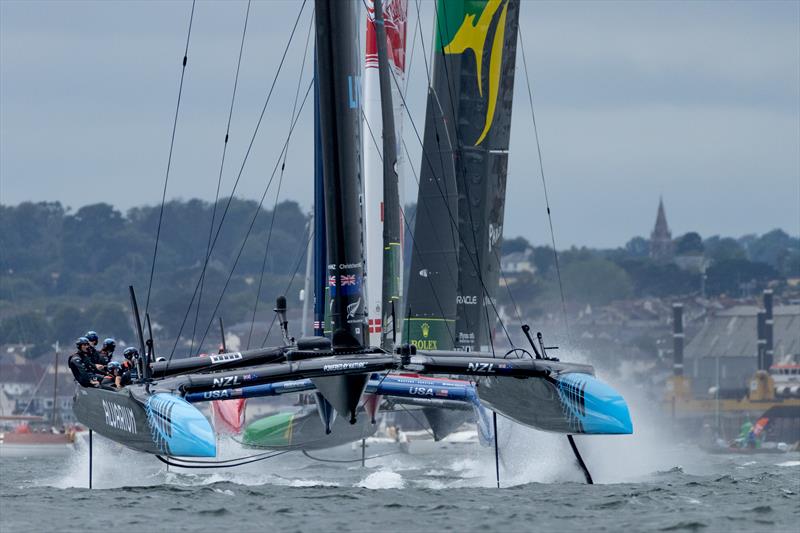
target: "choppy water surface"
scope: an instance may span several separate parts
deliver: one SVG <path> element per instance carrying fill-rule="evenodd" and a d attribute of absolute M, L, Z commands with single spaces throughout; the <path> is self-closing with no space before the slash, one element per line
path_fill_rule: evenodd
<path fill-rule="evenodd" d="M 84 449 L 67 459 L 3 459 L 0 463 L 0 531 L 7 532 L 38 530 L 74 531 L 112 528 L 125 531 L 187 531 L 229 528 L 241 531 L 390 531 L 445 530 L 665 531 L 678 530 L 729 531 L 796 531 L 800 520 L 800 454 L 745 456 L 714 456 L 689 447 L 644 447 L 642 441 L 630 446 L 623 438 L 579 439 L 598 484 L 585 486 L 562 437 L 540 436 L 533 440 L 505 431 L 509 438 L 503 445 L 503 489 L 494 488 L 494 458 L 492 450 L 470 445 L 415 455 L 396 454 L 369 461 L 365 469 L 357 463 L 320 463 L 293 453 L 261 463 L 218 471 L 169 471 L 155 459 L 123 451 L 111 444 L 95 441 L 95 490 L 87 491 L 87 457 Z M 227 458 L 251 453 L 231 442 L 224 449 Z M 358 451 L 339 451 L 335 458 L 357 457 Z"/>

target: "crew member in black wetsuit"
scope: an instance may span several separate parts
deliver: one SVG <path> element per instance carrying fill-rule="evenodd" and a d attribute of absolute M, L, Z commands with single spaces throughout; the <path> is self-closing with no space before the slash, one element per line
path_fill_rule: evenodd
<path fill-rule="evenodd" d="M 115 340 L 112 338 L 106 338 L 103 342 L 102 347 L 99 353 L 99 360 L 101 365 L 107 365 L 113 358 L 113 353 L 116 347 Z"/>
<path fill-rule="evenodd" d="M 131 381 L 138 381 L 138 363 L 139 353 L 137 349 L 133 347 L 128 347 L 123 351 L 124 361 L 121 363 L 124 370 L 128 375 Z"/>
<path fill-rule="evenodd" d="M 96 332 L 91 330 L 86 333 L 84 337 L 88 339 L 90 343 L 89 355 L 90 355 L 92 362 L 95 366 L 97 370 L 101 370 L 104 365 L 101 360 L 100 352 L 98 351 L 96 347 L 99 341 L 99 337 Z"/>
<path fill-rule="evenodd" d="M 104 380 L 103 384 L 106 385 L 106 380 L 110 381 L 109 385 L 113 385 L 118 390 L 132 383 L 131 380 L 130 372 L 127 371 L 120 362 L 112 361 L 107 366 L 107 370 L 108 376 Z"/>
<path fill-rule="evenodd" d="M 69 367 L 78 383 L 84 387 L 100 387 L 100 377 L 96 373 L 97 370 L 91 359 L 90 350 L 90 341 L 85 337 L 80 337 L 76 342 L 77 351 L 69 358 L 68 363 Z"/>

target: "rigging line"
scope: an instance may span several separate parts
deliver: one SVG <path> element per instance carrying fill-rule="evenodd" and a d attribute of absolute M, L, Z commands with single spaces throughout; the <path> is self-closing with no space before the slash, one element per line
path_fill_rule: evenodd
<path fill-rule="evenodd" d="M 526 58 L 525 50 L 521 28 L 519 28 L 520 47 L 522 51 L 523 64 L 525 72 L 528 95 L 539 162 L 540 172 L 546 206 L 546 209 L 553 248 L 554 259 L 559 287 L 563 316 L 567 337 L 571 338 L 569 323 L 567 313 L 566 302 L 555 239 L 553 224 L 547 189 L 538 130 L 535 116 L 530 78 Z"/>
<path fill-rule="evenodd" d="M 425 424 L 417 418 L 413 412 L 405 407 L 403 404 L 398 403 L 394 403 L 391 405 L 396 405 L 402 409 L 411 416 L 411 417 L 419 426 L 424 428 L 426 432 L 430 434 L 435 441 L 435 436 L 433 432 L 429 427 L 425 427 Z"/>
<path fill-rule="evenodd" d="M 423 148 L 423 158 L 432 170 L 432 165 L 429 158 L 424 150 L 424 146 L 417 127 L 411 115 L 405 100 L 401 94 L 400 96 L 403 101 L 403 105 L 413 130 L 418 141 Z M 487 295 L 487 299 L 493 309 L 510 344 L 513 346 L 513 342 L 504 323 L 500 319 L 500 315 L 492 298 L 488 298 L 488 290 L 481 275 L 478 278 L 484 294 Z M 448 214 L 451 224 L 457 223 L 450 207 L 445 203 L 446 210 Z M 462 235 L 457 231 L 458 240 L 466 247 L 466 244 Z M 443 194 L 441 188 L 435 179 L 434 181 L 441 196 Z M 468 252 L 467 256 L 473 264 L 471 265 L 475 268 L 473 258 Z M 392 76 L 396 86 L 400 87 L 395 76 Z"/>
<path fill-rule="evenodd" d="M 266 245 L 264 251 L 255 300 L 246 347 L 249 350 L 259 302 L 263 284 L 263 279 L 266 267 L 274 224 L 284 175 L 285 162 L 285 157 L 281 167 L 278 184 L 269 227 Z"/>
<path fill-rule="evenodd" d="M 428 90 L 431 91 L 438 107 L 441 113 L 441 105 L 438 96 L 432 86 L 431 75 L 431 67 L 428 61 L 421 25 L 420 8 L 419 0 L 416 0 L 417 18 L 417 23 L 415 29 L 415 36 L 418 28 L 419 32 L 419 38 L 423 52 L 423 58 L 425 65 L 425 70 L 428 86 Z M 444 175 L 444 161 L 439 143 L 438 128 L 436 132 L 437 147 L 439 148 L 438 154 L 440 166 L 442 167 L 442 175 Z M 405 99 L 407 93 L 406 91 L 402 91 L 395 78 L 395 83 L 398 90 L 401 94 L 401 98 L 404 108 L 408 111 Z M 447 135 L 448 145 L 449 143 L 452 150 L 453 148 L 449 136 L 449 131 L 445 126 L 445 132 Z M 457 249 L 457 244 L 454 235 L 452 235 L 453 226 L 451 223 L 451 235 L 453 238 L 453 244 Z M 422 144 L 422 149 L 423 155 L 427 160 L 430 157 L 425 154 L 424 144 Z M 404 141 L 403 141 L 404 146 L 410 162 L 411 159 Z M 433 172 L 433 166 L 429 163 L 429 167 Z M 441 247 L 441 241 L 437 238 L 437 241 Z M 419 186 L 419 179 L 417 179 L 417 183 Z M 392 73 L 393 78 L 395 77 L 393 71 Z M 412 169 L 413 169 L 413 165 L 409 165 Z M 415 177 L 416 179 L 416 174 L 414 171 Z M 431 52 L 433 54 L 433 48 Z M 408 82 L 406 84 L 408 87 Z"/>
<path fill-rule="evenodd" d="M 431 73 L 433 57 L 429 65 L 423 36 L 419 14 L 420 13 L 419 0 L 416 0 L 417 14 L 417 25 L 419 28 L 421 45 L 423 49 L 423 57 L 425 64 L 425 68 L 428 85 L 428 91 L 432 94 L 441 115 L 444 116 L 438 96 L 432 84 Z M 442 174 L 444 177 L 444 159 L 442 155 L 438 130 L 438 126 L 434 131 L 437 144 L 437 151 Z M 450 229 L 453 245 L 458 254 L 458 244 L 453 229 L 455 227 L 457 233 L 458 229 L 457 223 L 451 222 Z M 447 135 L 447 141 L 453 154 L 456 150 L 452 144 L 446 122 L 444 130 Z M 423 142 L 421 145 L 423 158 L 430 160 L 429 157 L 425 152 L 425 147 Z M 437 184 L 442 199 L 446 202 L 446 197 L 442 194 L 441 189 Z M 455 176 L 455 162 L 451 154 L 451 159 Z M 400 94 L 405 107 L 405 94 Z M 433 172 L 433 166 L 428 162 L 429 169 Z M 434 6 L 434 18 L 436 18 L 436 9 Z M 433 47 L 431 47 L 431 53 L 433 56 Z M 435 24 L 438 26 L 438 19 Z M 450 217 L 452 222 L 454 217 Z M 398 91 L 400 89 L 398 84 Z"/>
<path fill-rule="evenodd" d="M 420 41 L 423 51 L 423 57 L 425 65 L 425 70 L 429 88 L 432 85 L 431 80 L 431 73 L 428 58 L 428 54 L 425 47 L 424 38 L 422 34 L 420 11 L 420 1 L 416 0 L 417 15 L 417 25 L 419 29 L 420 37 Z M 435 6 L 434 8 L 434 18 L 435 16 Z M 431 55 L 431 64 L 433 60 Z M 433 53 L 433 50 L 430 51 Z"/>
<path fill-rule="evenodd" d="M 181 335 L 198 290 L 207 270 L 211 254 L 217 242 L 240 180 L 252 149 L 255 139 L 262 123 L 265 112 L 271 99 L 276 82 L 283 67 L 287 53 L 294 37 L 306 0 L 304 0 L 296 19 L 271 85 L 266 99 L 263 106 L 258 120 L 253 132 L 237 176 L 232 188 L 210 247 L 209 252 L 203 264 L 200 275 L 193 294 L 186 311 L 186 315 L 176 337 L 175 346 L 170 356 L 170 361 Z"/>
<path fill-rule="evenodd" d="M 182 468 L 191 469 L 225 468 L 230 468 L 244 465 L 272 458 L 289 452 L 294 450 L 285 450 L 233 464 L 221 464 L 214 462 L 194 462 L 197 463 L 205 463 L 203 464 L 186 464 L 183 462 L 174 462 L 172 456 L 164 457 L 160 455 L 155 456 L 158 460 L 170 466 L 174 466 Z"/>
<path fill-rule="evenodd" d="M 368 130 L 374 146 L 375 146 L 377 154 L 382 163 L 383 160 L 382 150 L 378 145 L 372 129 L 366 116 L 362 109 L 362 118 Z M 433 230 L 433 234 L 440 248 L 442 248 L 441 240 L 435 228 L 430 228 Z M 448 273 L 451 281 L 456 282 L 456 280 L 448 264 Z M 420 186 L 420 181 L 416 173 L 411 166 L 414 177 L 418 187 Z M 431 215 L 429 207 L 425 204 L 425 208 L 428 215 Z M 402 143 L 405 148 L 406 155 L 408 155 L 408 151 L 404 141 Z M 411 233 L 412 242 L 413 240 L 413 231 L 409 230 Z M 403 208 L 401 203 L 400 208 L 402 212 Z M 405 212 L 402 213 L 405 220 Z M 440 311 L 444 315 L 442 308 Z M 432 286 L 432 281 L 430 281 L 430 282 Z"/>
<path fill-rule="evenodd" d="M 429 91 L 442 117 L 441 122 L 444 126 L 444 132 L 447 137 L 447 143 L 450 149 L 449 166 L 452 166 L 453 173 L 453 177 L 457 178 L 455 156 L 457 152 L 457 148 L 453 146 L 448 127 L 444 119 L 444 114 L 436 91 L 430 86 Z M 434 126 L 434 137 L 436 142 L 438 159 L 440 167 L 442 179 L 445 189 L 444 193 L 441 192 L 441 187 L 437 186 L 440 192 L 443 202 L 446 202 L 447 189 L 448 185 L 444 179 L 445 173 L 445 158 L 443 157 L 440 138 L 437 126 Z M 458 255 L 458 239 L 456 239 L 456 235 L 459 231 L 457 223 L 453 218 L 449 227 L 453 246 L 456 250 L 456 255 Z M 456 202 L 458 202 L 458 191 L 456 186 Z M 425 151 L 424 142 L 422 148 L 423 156 Z M 435 116 L 433 121 L 438 121 Z M 432 166 L 429 170 L 433 171 Z"/>
<path fill-rule="evenodd" d="M 457 152 L 457 147 L 454 147 L 450 136 L 450 132 L 444 120 L 444 114 L 439 97 L 432 83 L 431 73 L 433 66 L 433 62 L 434 46 L 431 47 L 431 60 L 429 64 L 419 17 L 418 18 L 418 24 L 420 28 L 420 40 L 423 50 L 423 56 L 425 63 L 425 68 L 428 85 L 428 91 L 431 93 L 442 118 L 442 123 L 444 123 L 444 132 L 447 136 L 447 142 L 453 155 Z M 444 162 L 442 154 L 439 135 L 437 126 L 434 131 L 437 144 L 439 162 L 442 169 L 442 176 L 444 176 Z M 457 223 L 453 222 L 450 229 L 454 247 L 458 254 L 458 244 L 453 231 L 453 226 L 458 231 Z M 454 157 L 452 154 L 450 158 L 452 163 L 454 176 L 456 175 Z M 439 26 L 439 22 L 436 16 L 436 7 L 434 7 L 434 18 L 437 29 Z M 425 152 L 424 142 L 421 146 L 423 157 L 429 159 Z M 419 13 L 419 0 L 416 0 L 418 15 Z M 429 166 L 432 172 L 433 168 L 429 161 Z M 437 187 L 441 195 L 441 188 Z M 442 195 L 443 200 L 446 198 Z M 431 29 L 435 33 L 434 28 Z"/>
<path fill-rule="evenodd" d="M 499 490 L 500 487 L 500 470 L 499 472 L 501 458 L 500 457 L 497 418 L 497 412 L 493 410 L 493 423 L 494 445 L 496 480 L 496 485 Z M 491 347 L 492 357 L 496 358 L 493 336 L 490 328 L 488 339 Z M 490 323 L 488 309 L 484 307 L 487 323 Z"/>
<path fill-rule="evenodd" d="M 405 152 L 406 156 L 410 161 L 411 159 L 410 154 L 406 144 L 404 138 L 401 138 L 401 143 Z M 411 170 L 417 184 L 419 184 L 420 179 L 418 175 L 414 169 L 414 165 L 408 165 Z"/>
<path fill-rule="evenodd" d="M 403 107 L 408 115 L 419 140 L 419 135 L 410 114 L 402 89 L 396 78 L 394 71 L 390 69 L 390 73 L 395 83 L 399 95 L 402 101 Z M 421 35 L 421 25 L 420 27 L 420 41 L 422 44 L 426 68 L 426 75 L 428 82 L 429 89 L 433 94 L 434 99 L 441 110 L 437 95 L 431 86 L 431 81 L 428 63 L 424 43 L 424 39 Z M 451 213 L 449 226 L 453 245 L 456 255 L 458 252 L 458 240 L 455 236 L 459 233 L 457 223 Z M 437 143 L 437 152 L 442 176 L 446 175 L 444 168 L 445 164 L 439 139 L 438 128 L 436 128 L 435 135 Z M 422 156 L 427 162 L 429 168 L 434 176 L 436 175 L 431 162 L 429 154 L 426 153 L 424 144 L 420 139 L 420 144 L 422 148 Z M 441 187 L 436 179 L 434 181 L 446 206 L 446 195 L 441 191 Z M 446 327 L 455 345 L 455 335 L 450 330 L 449 324 L 445 321 Z M 441 240 L 434 228 L 434 235 L 440 248 L 442 249 Z M 449 132 L 445 124 L 445 131 L 448 141 L 452 148 L 449 137 Z M 417 248 L 415 241 L 413 237 L 413 230 L 410 230 L 413 246 Z M 452 282 L 454 277 L 448 265 L 448 274 Z M 443 318 L 444 314 L 441 304 L 437 298 L 437 303 L 440 309 Z M 425 203 L 426 212 L 430 217 L 430 211 Z M 420 182 L 415 173 L 414 174 L 419 187 Z M 419 4 L 417 1 L 417 9 L 419 14 Z M 417 23 L 420 25 L 420 20 L 418 15 Z M 451 164 L 455 165 L 451 155 Z M 406 215 L 403 213 L 404 221 Z M 421 253 L 417 249 L 417 254 Z M 455 175 L 455 166 L 453 169 Z M 459 284 L 455 281 L 456 286 Z M 408 152 L 406 145 L 406 153 Z M 447 209 L 450 212 L 449 206 Z"/>
<path fill-rule="evenodd" d="M 300 240 L 300 244 L 304 244 L 298 257 L 294 271 L 283 293 L 283 297 L 287 295 L 298 272 L 303 259 L 307 251 L 308 246 L 314 235 L 313 232 L 313 228 L 310 224 L 306 224 L 308 237 L 304 240 Z M 265 346 L 275 322 L 276 315 L 273 315 L 273 318 L 265 336 L 261 344 L 261 348 Z"/>
<path fill-rule="evenodd" d="M 220 465 L 262 457 L 268 456 L 274 454 L 276 450 L 271 450 L 273 451 L 261 452 L 250 455 L 228 459 L 210 460 L 203 460 L 184 458 L 182 457 L 177 459 L 182 463 L 194 464 Z M 168 455 L 169 458 L 176 459 L 176 456 Z M 235 442 L 242 444 L 241 442 L 231 438 Z"/>
<path fill-rule="evenodd" d="M 484 288 L 484 292 L 486 299 L 491 301 L 492 299 L 485 287 L 481 266 L 479 248 L 476 235 L 476 228 L 474 220 L 470 190 L 469 180 L 467 179 L 465 166 L 462 163 L 461 168 L 462 181 L 465 186 L 465 193 L 467 201 L 467 212 L 469 216 L 470 227 L 473 239 L 473 245 L 475 249 L 474 257 L 477 264 L 476 273 L 481 284 Z M 442 64 L 444 68 L 448 91 L 449 101 L 453 118 L 456 123 L 458 122 L 451 82 L 447 61 L 443 61 Z M 457 153 L 461 155 L 463 161 L 463 143 L 460 137 L 458 128 L 454 128 L 456 139 L 456 147 Z M 497 317 L 502 326 L 510 344 L 513 348 L 514 344 L 498 312 Z M 438 32 L 439 42 L 444 42 L 441 32 L 442 30 L 441 26 L 438 22 L 440 20 L 437 16 L 437 21 L 436 27 Z M 492 326 L 487 312 L 487 335 L 491 337 Z M 447 24 L 446 2 L 441 3 L 444 14 L 444 23 Z M 472 258 L 468 248 L 464 245 L 464 250 L 469 258 Z M 439 138 L 437 134 L 436 141 L 439 148 Z M 471 327 L 480 327 L 477 325 L 467 324 Z M 444 48 L 441 53 L 444 54 Z"/>
<path fill-rule="evenodd" d="M 237 63 L 234 82 L 227 121 L 222 154 L 218 177 L 214 203 L 212 209 L 212 215 L 209 229 L 205 261 L 209 261 L 211 242 L 214 229 L 224 167 L 229 138 L 230 128 L 237 90 L 241 63 L 249 18 L 251 4 L 251 0 L 248 0 Z M 195 337 L 204 288 L 205 272 L 201 276 L 201 282 L 194 322 L 192 330 L 191 344 L 189 354 L 193 354 Z"/>
<path fill-rule="evenodd" d="M 272 176 L 269 183 L 262 196 L 261 201 L 255 212 L 257 217 L 258 213 L 269 189 L 269 187 L 276 172 L 284 150 L 286 150 L 293 131 L 298 121 L 295 122 L 290 130 L 281 152 L 279 155 L 272 172 Z M 199 284 L 199 278 L 196 285 L 191 299 L 180 328 L 176 337 L 176 339 L 169 357 L 168 362 L 171 361 L 180 339 L 180 336 L 187 319 L 193 303 L 198 291 L 200 283 Z M 219 301 L 220 301 L 225 289 L 223 287 L 223 292 L 213 312 L 211 316 L 212 318 L 203 336 L 203 341 L 207 334 L 217 310 L 219 306 Z M 313 79 L 307 91 L 303 101 L 303 105 L 301 105 L 301 110 L 305 103 L 310 92 L 311 87 L 313 87 Z M 221 221 L 214 240 L 212 243 L 212 250 L 220 231 L 223 222 Z M 208 262 L 206 262 L 203 267 L 203 272 L 207 268 Z M 232 273 L 229 276 L 225 286 L 226 287 L 230 280 Z M 237 261 L 241 254 L 242 246 L 237 257 Z M 247 240 L 247 236 L 243 242 L 243 247 Z M 230 205 L 231 196 L 229 199 L 228 205 Z M 253 221 L 251 224 L 251 230 L 254 223 Z M 248 236 L 250 231 L 248 230 Z M 235 263 L 234 268 L 235 270 Z"/>
<path fill-rule="evenodd" d="M 47 367 L 45 367 L 42 372 L 42 374 L 36 386 L 32 392 L 30 397 L 24 409 L 20 414 L 20 416 L 24 416 L 30 407 L 40 388 L 44 380 L 47 375 Z M 54 364 L 54 372 L 57 373 L 58 369 Z"/>
<path fill-rule="evenodd" d="M 185 73 L 188 60 L 188 51 L 195 8 L 196 0 L 193 0 L 191 10 L 181 71 L 177 101 L 174 116 L 170 145 L 163 189 L 155 242 L 148 287 L 145 309 L 145 315 L 148 312 L 155 267 L 165 205 L 165 201 L 169 178 L 175 138 L 180 106 Z"/>
<path fill-rule="evenodd" d="M 413 65 L 413 61 L 416 44 L 418 28 L 418 25 L 415 25 L 413 34 L 412 39 L 412 46 L 410 55 L 409 59 L 406 63 L 405 74 L 405 83 L 404 94 L 407 95 L 408 89 L 410 82 L 411 66 Z M 408 19 L 407 12 L 408 8 L 406 3 L 406 20 Z M 417 12 L 417 17 L 419 20 L 419 12 Z"/>
<path fill-rule="evenodd" d="M 277 190 L 273 207 L 271 219 L 268 231 L 266 245 L 264 251 L 252 316 L 246 347 L 249 349 L 251 341 L 261 294 L 266 267 L 277 210 L 288 153 L 288 148 L 284 153 L 280 173 Z M 303 54 L 303 60 L 301 64 L 291 116 L 290 123 L 294 122 L 307 57 L 313 20 L 313 14 L 310 18 L 305 47 Z"/>
<path fill-rule="evenodd" d="M 421 253 L 416 244 L 413 234 L 413 228 L 410 227 L 403 207 L 401 204 L 399 207 L 404 224 L 408 230 L 412 243 L 412 245 L 418 255 Z M 378 146 L 372 129 L 362 109 L 362 118 L 368 130 L 378 155 L 382 163 L 383 159 L 381 150 Z M 433 295 L 443 319 L 445 314 L 432 279 L 427 278 Z M 455 335 L 450 329 L 449 323 L 445 319 L 445 326 L 455 346 Z M 436 228 L 431 228 L 434 236 L 440 248 L 442 247 Z M 452 282 L 457 283 L 448 265 L 447 271 Z M 419 186 L 420 182 L 418 177 L 412 166 L 412 173 L 414 174 L 417 185 Z M 423 204 L 429 216 L 430 216 L 430 211 L 427 204 Z M 406 154 L 408 154 L 407 147 Z"/>
<path fill-rule="evenodd" d="M 313 456 L 306 451 L 301 449 L 301 453 L 308 458 L 318 462 L 335 463 L 353 463 L 385 457 L 398 454 L 401 452 L 389 452 L 368 457 L 349 460 L 326 459 Z"/>
<path fill-rule="evenodd" d="M 20 318 L 20 314 L 16 313 L 14 316 L 17 326 L 19 335 L 17 340 L 22 341 L 22 344 L 26 346 L 30 344 L 28 340 L 34 338 L 28 334 L 28 329 L 25 325 L 24 321 Z M 14 287 L 14 283 L 8 283 L 8 287 L 11 297 L 11 303 L 20 301 L 17 297 L 16 289 Z M 4 250 L 9 248 L 2 247 Z"/>
<path fill-rule="evenodd" d="M 500 268 L 499 271 L 502 279 L 514 308 L 515 313 L 521 327 L 523 323 L 519 309 L 515 299 L 509 285 L 502 268 Z M 500 266 L 500 257 L 495 247 L 494 254 Z"/>
<path fill-rule="evenodd" d="M 444 113 L 441 107 L 441 104 L 434 88 L 432 87 L 431 76 L 427 59 L 427 52 L 425 51 L 424 38 L 420 37 L 423 48 L 423 57 L 425 58 L 426 70 L 426 74 L 428 82 L 429 91 L 433 94 L 433 98 L 438 106 L 440 113 L 443 118 Z M 451 222 L 450 227 L 454 247 L 458 250 L 458 243 L 455 235 L 458 234 L 459 238 L 458 240 L 463 240 L 458 227 L 457 223 L 450 212 L 450 217 Z M 442 154 L 440 139 L 438 132 L 438 128 L 436 128 L 435 134 L 435 138 L 437 145 L 437 150 L 442 173 L 444 176 L 444 162 Z M 481 272 L 480 271 L 480 264 L 478 260 L 478 268 L 476 269 L 478 276 L 487 298 L 491 301 L 491 298 L 488 298 L 488 292 L 483 281 Z M 428 154 L 425 153 L 424 143 L 420 140 L 424 159 L 426 159 L 431 170 L 433 170 Z M 448 136 L 447 140 L 452 152 L 456 152 L 457 148 L 453 147 L 449 137 L 449 130 L 445 123 L 445 132 Z M 437 188 L 446 205 L 445 194 L 442 192 L 438 182 L 436 182 Z M 474 267 L 474 262 L 465 244 L 464 243 L 464 248 Z M 419 136 L 409 112 L 409 117 L 419 140 Z M 473 241 L 475 241 L 474 223 L 470 222 L 473 229 Z M 436 26 L 440 31 L 440 25 L 437 17 L 436 22 Z M 509 342 L 513 345 L 507 330 L 505 335 L 509 338 Z M 477 256 L 478 245 L 475 242 L 476 256 Z M 419 15 L 419 1 L 417 0 L 417 9 Z M 450 97 L 451 109 L 453 99 L 451 94 Z M 454 171 L 455 174 L 455 162 L 453 159 Z M 472 218 L 471 210 L 468 210 L 470 214 L 470 218 Z M 445 65 L 445 72 L 447 75 L 446 63 Z M 405 106 L 405 100 L 401 93 L 401 98 L 403 98 Z M 448 95 L 449 93 L 449 80 L 448 82 Z M 456 116 L 453 108 L 453 116 Z M 432 47 L 431 53 L 433 53 L 433 49 Z M 458 135 L 456 139 L 458 143 Z M 394 83 L 397 83 L 396 78 Z M 418 18 L 418 25 L 419 23 L 419 16 Z M 448 213 L 450 210 L 448 206 Z M 405 147 L 405 148 L 407 152 L 407 147 Z M 466 179 L 464 179 L 464 180 L 466 184 Z M 455 233 L 453 230 L 455 227 Z M 407 106 L 406 109 L 408 113 Z M 457 136 L 457 129 L 456 134 Z M 452 279 L 452 272 L 451 277 Z"/>
<path fill-rule="evenodd" d="M 215 246 L 232 202 L 237 188 L 250 154 L 272 95 L 277 80 L 283 67 L 290 46 L 292 42 L 305 5 L 307 0 L 303 0 L 301 7 L 291 32 L 280 62 L 274 77 L 264 105 L 252 135 L 237 176 L 223 211 L 221 218 L 210 247 L 209 257 Z M 169 359 L 171 360 L 178 342 L 184 326 L 190 312 L 200 284 L 199 278 L 186 312 L 185 318 L 177 335 L 174 347 Z M 206 260 L 203 264 L 200 275 L 200 279 L 204 276 L 208 266 L 209 260 Z"/>
<path fill-rule="evenodd" d="M 288 148 L 292 134 L 300 116 L 300 112 L 298 112 L 295 120 L 291 127 L 288 135 L 266 187 L 252 218 L 251 222 L 244 239 L 235 259 L 234 263 L 228 276 L 212 313 L 211 318 L 205 330 L 198 347 L 198 351 L 203 343 L 213 323 L 213 318 L 217 312 L 240 259 L 248 239 L 255 225 L 257 219 L 277 171 L 278 165 Z M 313 86 L 313 78 L 306 92 L 300 110 L 302 110 L 305 104 Z"/>

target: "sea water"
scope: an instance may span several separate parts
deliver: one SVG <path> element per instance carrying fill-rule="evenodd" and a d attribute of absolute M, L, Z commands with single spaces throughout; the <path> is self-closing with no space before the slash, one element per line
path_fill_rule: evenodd
<path fill-rule="evenodd" d="M 155 458 L 127 451 L 99 437 L 94 437 L 93 490 L 88 490 L 88 454 L 83 444 L 68 458 L 4 459 L 0 462 L 0 531 L 237 531 L 520 531 L 797 531 L 800 523 L 800 455 L 710 455 L 691 446 L 657 445 L 641 454 L 622 437 L 593 444 L 589 437 L 576 437 L 597 484 L 585 485 L 564 437 L 525 431 L 504 421 L 500 423 L 501 489 L 495 487 L 494 450 L 471 444 L 423 455 L 397 453 L 368 460 L 363 468 L 357 459 L 361 451 L 317 452 L 316 459 L 356 462 L 322 462 L 294 453 L 244 466 L 209 471 L 168 468 Z M 234 442 L 222 442 L 222 455 L 229 458 L 253 454 Z"/>
<path fill-rule="evenodd" d="M 88 451 L 85 438 L 78 439 L 77 451 L 67 458 L 0 459 L 0 533 L 24 531 L 237 531 L 324 532 L 521 531 L 571 532 L 576 531 L 743 531 L 800 532 L 800 452 L 771 455 L 714 455 L 677 440 L 672 425 L 636 386 L 616 385 L 631 406 L 634 436 L 578 436 L 574 437 L 596 484 L 587 485 L 564 436 L 533 431 L 498 416 L 499 475 L 501 488 L 496 488 L 495 450 L 472 443 L 452 443 L 442 447 L 424 446 L 425 453 L 403 453 L 397 448 L 367 449 L 365 466 L 360 465 L 361 449 L 349 446 L 315 452 L 309 457 L 295 451 L 241 467 L 208 470 L 168 467 L 154 457 L 136 453 L 94 435 L 93 490 L 88 490 Z M 258 454 L 225 437 L 218 443 L 219 458 L 232 459 Z"/>

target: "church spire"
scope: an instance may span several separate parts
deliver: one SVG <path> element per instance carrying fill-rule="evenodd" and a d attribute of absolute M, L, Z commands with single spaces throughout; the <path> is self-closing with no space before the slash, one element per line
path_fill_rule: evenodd
<path fill-rule="evenodd" d="M 671 233 L 668 226 L 662 197 L 660 197 L 655 225 L 652 234 L 651 232 L 650 257 L 658 261 L 665 262 L 672 260 L 673 250 L 673 245 Z"/>

